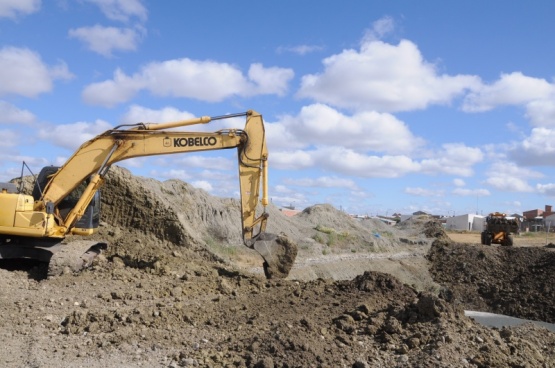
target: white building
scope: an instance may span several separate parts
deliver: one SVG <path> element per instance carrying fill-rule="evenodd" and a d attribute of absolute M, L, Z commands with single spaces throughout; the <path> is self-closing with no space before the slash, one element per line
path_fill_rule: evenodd
<path fill-rule="evenodd" d="M 455 216 L 447 218 L 446 223 L 446 230 L 456 230 L 479 231 L 483 231 L 485 227 L 485 216 L 470 214 Z"/>

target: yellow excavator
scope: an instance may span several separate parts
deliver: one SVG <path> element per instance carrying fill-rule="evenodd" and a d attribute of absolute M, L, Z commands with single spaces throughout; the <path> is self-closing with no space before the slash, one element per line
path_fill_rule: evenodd
<path fill-rule="evenodd" d="M 49 274 L 55 274 L 69 265 L 75 271 L 89 265 L 94 257 L 107 247 L 106 243 L 86 240 L 68 241 L 69 235 L 92 235 L 98 227 L 100 218 L 100 188 L 111 165 L 122 160 L 138 157 L 236 148 L 238 155 L 242 232 L 243 239 L 246 246 L 257 251 L 262 256 L 266 278 L 283 278 L 287 276 L 294 262 L 297 252 L 297 246 L 284 236 L 266 233 L 268 196 L 268 156 L 263 119 L 259 113 L 252 110 L 242 113 L 211 117 L 207 116 L 186 120 L 163 123 L 142 123 L 131 125 L 120 125 L 97 136 L 81 145 L 62 167 L 45 167 L 36 178 L 32 195 L 22 193 L 12 185 L 4 184 L 0 186 L 0 258 L 29 258 L 50 263 Z M 173 128 L 205 123 L 234 117 L 246 116 L 245 129 L 225 129 L 210 133 L 180 131 Z M 256 214 L 259 203 L 263 209 L 262 213 Z"/>

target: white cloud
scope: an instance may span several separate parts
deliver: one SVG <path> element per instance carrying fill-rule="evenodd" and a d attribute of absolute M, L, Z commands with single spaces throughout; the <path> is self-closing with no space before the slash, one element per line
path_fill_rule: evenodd
<path fill-rule="evenodd" d="M 472 167 L 477 163 L 482 161 L 484 156 L 482 151 L 479 148 L 469 147 L 463 144 L 457 143 L 448 143 L 442 145 L 442 150 L 434 154 L 435 158 L 422 160 L 422 172 L 432 174 L 442 173 L 467 177 L 472 175 L 473 171 Z"/>
<path fill-rule="evenodd" d="M 229 158 L 221 157 L 210 157 L 199 155 L 184 154 L 180 156 L 173 161 L 173 166 L 183 166 L 191 168 L 199 168 L 217 170 L 237 170 L 237 160 L 233 160 Z"/>
<path fill-rule="evenodd" d="M 210 61 L 198 61 L 184 58 L 160 62 L 154 62 L 147 65 L 133 76 L 128 76 L 118 69 L 114 74 L 114 79 L 88 85 L 83 92 L 83 98 L 88 104 L 110 107 L 128 100 L 141 90 L 147 90 L 156 96 L 167 97 L 189 98 L 209 102 L 218 102 L 236 95 L 243 96 L 251 96 L 255 94 L 283 94 L 289 81 L 293 77 L 293 73 L 290 69 L 276 68 L 265 68 L 259 64 L 252 64 L 248 79 L 238 68 L 229 64 Z"/>
<path fill-rule="evenodd" d="M 193 181 L 191 184 L 195 187 L 201 189 L 202 189 L 208 192 L 212 192 L 213 190 L 213 186 L 207 181 L 201 180 L 197 180 L 199 181 Z"/>
<path fill-rule="evenodd" d="M 555 91 L 555 86 L 542 79 L 528 77 L 519 72 L 515 72 L 510 74 L 502 74 L 499 80 L 490 85 L 483 85 L 478 88 L 474 88 L 474 91 L 468 94 L 465 98 L 463 109 L 469 112 L 474 112 L 487 111 L 502 105 L 522 105 L 535 100 L 542 100 L 549 96 L 553 95 Z"/>
<path fill-rule="evenodd" d="M 489 177 L 486 181 L 486 183 L 491 186 L 498 190 L 513 192 L 531 192 L 533 189 L 531 185 L 525 180 L 521 178 L 517 177 L 506 177 L 499 175 Z"/>
<path fill-rule="evenodd" d="M 323 176 L 324 177 L 313 178 L 291 179 L 285 179 L 284 183 L 291 185 L 295 185 L 299 186 L 310 187 L 337 188 L 338 187 L 347 188 L 353 190 L 360 190 L 360 189 L 353 180 L 344 178 Z"/>
<path fill-rule="evenodd" d="M 52 127 L 41 129 L 38 134 L 41 139 L 45 139 L 59 146 L 72 150 L 76 150 L 79 146 L 103 132 L 112 128 L 111 124 L 102 120 L 97 120 L 93 123 L 85 122 L 78 122 L 70 124 L 57 125 Z"/>
<path fill-rule="evenodd" d="M 405 193 L 410 194 L 415 196 L 430 197 L 441 197 L 445 194 L 443 190 L 434 190 L 417 187 L 408 187 L 404 189 Z"/>
<path fill-rule="evenodd" d="M 514 144 L 508 151 L 509 157 L 516 162 L 522 165 L 529 166 L 535 166 L 540 165 L 553 166 L 555 163 L 555 129 L 540 127 L 532 129 L 530 135 L 520 142 Z"/>
<path fill-rule="evenodd" d="M 289 151 L 279 151 L 275 150 L 269 153 L 269 157 L 270 167 L 283 170 L 296 169 L 301 169 L 311 167 L 315 164 L 310 152 L 306 152 L 301 150 Z"/>
<path fill-rule="evenodd" d="M 486 172 L 488 177 L 485 182 L 497 190 L 513 192 L 533 192 L 533 187 L 528 183 L 527 179 L 534 179 L 543 177 L 542 173 L 517 166 L 516 164 L 509 162 L 498 162 L 491 165 L 491 167 Z"/>
<path fill-rule="evenodd" d="M 279 185 L 275 185 L 272 191 L 273 193 L 277 193 L 290 194 L 296 193 L 296 191 L 287 186 L 277 184 Z"/>
<path fill-rule="evenodd" d="M 555 128 L 555 92 L 545 99 L 539 99 L 531 102 L 526 105 L 527 114 L 526 114 L 530 121 L 533 126 L 546 127 Z"/>
<path fill-rule="evenodd" d="M 302 108 L 298 116 L 294 117 L 289 116 L 283 117 L 281 123 L 287 133 L 287 145 L 292 146 L 329 145 L 333 146 L 337 145 L 346 146 L 353 150 L 366 152 L 373 151 L 394 154 L 411 152 L 425 144 L 423 139 L 414 136 L 406 125 L 391 114 L 382 114 L 375 112 L 362 112 L 349 116 L 345 115 L 330 107 L 322 104 L 315 104 Z"/>
<path fill-rule="evenodd" d="M 468 89 L 473 89 L 480 85 L 479 77 L 465 75 L 451 76 L 438 74 L 434 65 L 424 61 L 416 45 L 408 40 L 402 40 L 397 46 L 378 41 L 365 40 L 359 50 L 346 50 L 323 60 L 324 68 L 323 73 L 303 76 L 298 96 L 344 108 L 367 111 L 371 110 L 395 112 L 423 109 L 432 104 L 448 104 L 454 98 L 462 94 Z"/>
<path fill-rule="evenodd" d="M 56 79 L 69 79 L 73 77 L 63 62 L 50 68 L 43 63 L 40 56 L 36 53 L 28 49 L 12 47 L 7 46 L 0 49 L 0 95 L 14 94 L 26 97 L 34 97 L 42 93 L 51 91 L 53 87 L 53 81 Z"/>
<path fill-rule="evenodd" d="M 286 52 L 289 52 L 294 53 L 300 55 L 305 55 L 314 52 L 322 51 L 324 48 L 323 46 L 309 45 L 299 45 L 297 46 L 282 46 L 280 47 L 275 51 L 279 54 Z"/>
<path fill-rule="evenodd" d="M 132 105 L 125 114 L 122 119 L 122 123 L 128 124 L 145 123 L 154 123 L 169 122 L 181 120 L 186 120 L 194 118 L 193 114 L 179 110 L 173 107 L 168 106 L 158 110 L 152 109 L 138 105 Z"/>
<path fill-rule="evenodd" d="M 141 36 L 136 30 L 129 28 L 106 27 L 98 25 L 90 27 L 83 27 L 69 30 L 69 36 L 77 39 L 81 41 L 92 51 L 107 57 L 110 57 L 114 51 L 135 51 L 140 40 Z"/>
<path fill-rule="evenodd" d="M 112 20 L 126 22 L 133 18 L 137 18 L 141 21 L 145 21 L 148 16 L 147 10 L 140 0 L 86 0 L 87 2 L 92 3 L 98 6 L 106 17 Z"/>
<path fill-rule="evenodd" d="M 118 104 L 125 102 L 133 97 L 142 87 L 142 81 L 131 78 L 127 76 L 118 68 L 114 73 L 114 79 L 92 84 L 88 86 L 83 90 L 82 95 L 83 99 L 88 103 L 94 105 L 98 105 L 106 107 L 112 107 Z"/>
<path fill-rule="evenodd" d="M 283 96 L 287 92 L 289 80 L 293 79 L 294 73 L 291 69 L 287 69 L 275 67 L 265 68 L 262 64 L 256 63 L 250 66 L 248 73 L 249 80 L 253 82 L 256 87 L 252 92 L 251 95 L 262 94 L 275 94 L 279 96 Z"/>
<path fill-rule="evenodd" d="M 26 156 L 14 154 L 5 154 L 3 149 L 2 161 L 0 163 L 0 167 L 3 167 L 0 171 L 0 181 L 9 181 L 14 178 L 21 176 L 22 164 L 24 162 L 28 165 L 35 174 L 43 167 L 52 163 L 42 157 L 30 156 Z M 25 168 L 24 175 L 30 174 Z"/>
<path fill-rule="evenodd" d="M 5 149 L 11 147 L 16 146 L 18 143 L 18 135 L 15 131 L 6 129 L 2 129 L 4 130 L 0 130 L 0 137 L 2 137 L 2 139 L 0 139 L 0 147 Z"/>
<path fill-rule="evenodd" d="M 475 189 L 459 188 L 455 188 L 452 192 L 452 194 L 460 196 L 482 197 L 491 195 L 491 193 L 486 189 Z"/>
<path fill-rule="evenodd" d="M 40 9 L 41 5 L 41 0 L 2 0 L 0 3 L 0 17 L 12 18 L 16 18 L 21 15 L 21 16 L 30 14 L 36 12 Z"/>
<path fill-rule="evenodd" d="M 417 172 L 420 168 L 420 164 L 414 161 L 409 157 L 400 155 L 398 156 L 385 156 L 365 155 L 344 147 L 324 147 L 311 153 L 315 165 L 325 170 L 331 170 L 340 173 L 362 177 L 384 177 L 391 178 L 400 177 L 409 173 Z"/>
<path fill-rule="evenodd" d="M 453 178 L 453 184 L 458 187 L 462 187 L 466 185 L 465 181 L 459 178 L 455 178 L 454 180 Z"/>
<path fill-rule="evenodd" d="M 13 124 L 22 123 L 27 124 L 35 121 L 35 117 L 30 111 L 20 109 L 13 105 L 7 102 L 0 100 L 0 124 Z"/>
<path fill-rule="evenodd" d="M 536 187 L 537 191 L 543 194 L 550 196 L 555 196 L 555 184 L 551 183 L 547 184 L 537 184 Z"/>
<path fill-rule="evenodd" d="M 375 41 L 382 39 L 386 35 L 394 31 L 395 27 L 395 22 L 392 17 L 386 16 L 372 23 L 372 28 L 366 31 L 362 41 L 362 45 Z"/>

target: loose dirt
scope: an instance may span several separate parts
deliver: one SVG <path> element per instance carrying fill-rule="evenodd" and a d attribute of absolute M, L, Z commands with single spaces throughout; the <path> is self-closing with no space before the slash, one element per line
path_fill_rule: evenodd
<path fill-rule="evenodd" d="M 0 341 L 3 345 L 0 366 L 13 367 L 336 367 L 555 367 L 555 334 L 534 325 L 498 329 L 485 327 L 464 316 L 464 309 L 501 313 L 523 318 L 554 322 L 554 256 L 551 248 L 518 242 L 516 247 L 483 246 L 475 242 L 460 242 L 444 232 L 440 224 L 427 216 L 414 218 L 392 227 L 375 220 L 356 220 L 328 205 L 314 205 L 291 219 L 270 205 L 269 231 L 276 234 L 284 233 L 299 245 L 297 261 L 287 280 L 266 280 L 260 258 L 240 242 L 239 203 L 233 199 L 215 198 L 178 180 L 162 182 L 132 176 L 128 171 L 114 167 L 103 191 L 102 226 L 94 238 L 107 240 L 111 247 L 90 268 L 77 274 L 69 272 L 46 280 L 44 264 L 3 262 L 0 271 Z"/>

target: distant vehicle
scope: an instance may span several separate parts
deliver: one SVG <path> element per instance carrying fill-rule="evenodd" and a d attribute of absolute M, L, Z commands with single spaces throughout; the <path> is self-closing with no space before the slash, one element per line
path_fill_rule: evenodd
<path fill-rule="evenodd" d="M 486 228 L 481 234 L 481 243 L 485 245 L 498 244 L 505 246 L 513 246 L 513 239 L 512 234 L 518 233 L 520 228 L 520 223 L 517 218 L 507 217 L 505 213 L 495 212 L 488 215 L 485 222 Z"/>

